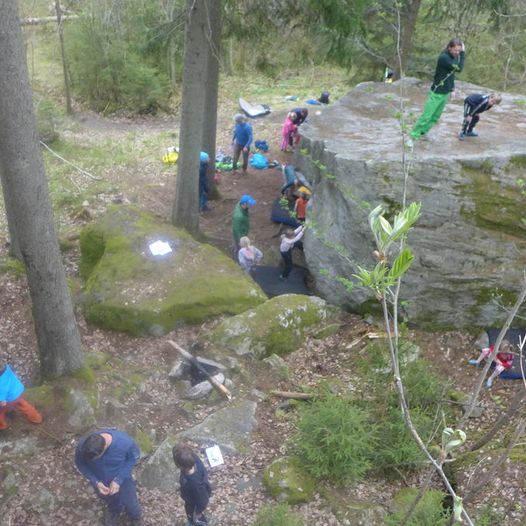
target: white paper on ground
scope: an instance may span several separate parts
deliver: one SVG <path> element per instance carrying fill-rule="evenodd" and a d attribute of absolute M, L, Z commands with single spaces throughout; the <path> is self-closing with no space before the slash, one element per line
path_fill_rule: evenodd
<path fill-rule="evenodd" d="M 149 247 L 151 254 L 155 256 L 159 255 L 161 256 L 169 253 L 172 252 L 172 247 L 171 249 L 170 244 L 164 241 L 157 240 L 149 245 Z"/>
<path fill-rule="evenodd" d="M 224 462 L 221 451 L 218 445 L 214 445 L 205 449 L 206 456 L 211 467 L 214 467 L 219 465 L 224 464 Z"/>

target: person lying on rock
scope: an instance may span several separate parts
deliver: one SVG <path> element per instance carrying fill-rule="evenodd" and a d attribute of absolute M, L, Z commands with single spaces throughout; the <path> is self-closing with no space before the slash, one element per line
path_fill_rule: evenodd
<path fill-rule="evenodd" d="M 415 124 L 410 134 L 411 139 L 427 139 L 426 133 L 438 122 L 448 100 L 450 94 L 454 89 L 455 73 L 461 72 L 464 66 L 465 54 L 465 45 L 460 39 L 456 38 L 451 40 L 439 56 L 433 81 L 424 106 L 423 112 Z"/>
<path fill-rule="evenodd" d="M 502 99 L 501 96 L 495 93 L 491 93 L 488 95 L 480 94 L 476 93 L 468 96 L 464 100 L 464 118 L 461 131 L 459 135 L 459 140 L 463 140 L 467 137 L 478 137 L 477 133 L 473 131 L 476 125 L 479 121 L 479 114 L 489 110 L 495 105 L 499 105 Z"/>
<path fill-rule="evenodd" d="M 503 340 L 500 346 L 499 350 L 494 359 L 495 367 L 493 372 L 486 382 L 488 388 L 492 387 L 494 379 L 503 372 L 503 371 L 512 367 L 513 363 L 514 354 L 516 351 L 515 347 L 507 340 Z M 488 357 L 494 351 L 494 345 L 490 345 L 489 347 L 482 348 L 479 357 L 476 359 L 470 359 L 467 363 L 478 366 L 482 360 Z"/>
<path fill-rule="evenodd" d="M 0 430 L 8 429 L 9 425 L 6 418 L 9 411 L 15 411 L 24 415 L 29 422 L 39 425 L 42 421 L 42 415 L 36 410 L 34 406 L 25 400 L 22 396 L 25 388 L 22 382 L 8 364 L 4 365 L 0 363 Z"/>
<path fill-rule="evenodd" d="M 183 500 L 188 521 L 187 526 L 206 526 L 208 521 L 204 513 L 208 505 L 209 499 L 212 493 L 206 469 L 200 458 L 192 452 L 190 448 L 186 446 L 177 446 L 173 448 L 172 453 L 175 465 L 180 469 L 180 493 Z"/>
<path fill-rule="evenodd" d="M 138 446 L 130 436 L 113 428 L 103 428 L 84 437 L 78 443 L 75 454 L 75 465 L 80 472 L 91 484 L 95 490 L 98 497 L 102 499 L 106 505 L 104 511 L 104 526 L 115 526 L 120 523 L 119 518 L 124 511 L 131 522 L 132 526 L 143 526 L 142 510 L 137 497 L 135 482 L 132 475 L 133 468 L 138 462 L 140 458 L 140 451 Z"/>
<path fill-rule="evenodd" d="M 248 273 L 250 273 L 254 271 L 256 267 L 261 261 L 263 257 L 263 253 L 259 249 L 252 245 L 250 239 L 245 236 L 240 239 L 240 249 L 238 253 L 238 259 L 239 263 L 244 270 Z"/>

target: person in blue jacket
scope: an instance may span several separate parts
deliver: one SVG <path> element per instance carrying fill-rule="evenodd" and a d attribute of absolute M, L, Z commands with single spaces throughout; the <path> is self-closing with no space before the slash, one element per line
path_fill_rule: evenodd
<path fill-rule="evenodd" d="M 143 526 L 142 510 L 137 497 L 136 488 L 132 473 L 133 468 L 140 459 L 140 452 L 139 448 L 133 439 L 125 433 L 112 428 L 103 428 L 84 437 L 78 443 L 75 454 L 75 463 L 77 468 L 86 479 L 91 483 L 97 494 L 106 504 L 104 515 L 104 526 L 113 526 L 118 524 L 121 513 L 125 511 L 133 526 Z"/>
<path fill-rule="evenodd" d="M 233 135 L 233 171 L 237 171 L 237 163 L 242 152 L 243 157 L 242 174 L 247 175 L 248 162 L 250 147 L 253 140 L 253 133 L 251 124 L 248 122 L 246 117 L 242 114 L 236 114 L 234 118 L 235 123 Z"/>
<path fill-rule="evenodd" d="M 187 516 L 188 522 L 187 526 L 206 526 L 208 521 L 204 513 L 207 507 L 212 492 L 208 479 L 208 475 L 206 469 L 198 456 L 194 454 L 190 448 L 186 446 L 177 446 L 173 448 L 172 452 L 175 465 L 180 469 L 180 492 L 185 504 L 185 511 Z"/>
<path fill-rule="evenodd" d="M 490 109 L 495 105 L 501 102 L 501 96 L 495 93 L 491 93 L 487 95 L 475 93 L 475 94 L 470 95 L 464 99 L 464 118 L 462 128 L 458 138 L 463 141 L 465 137 L 477 137 L 478 135 L 473 129 L 479 121 L 479 114 Z"/>
<path fill-rule="evenodd" d="M 207 176 L 209 161 L 209 155 L 205 152 L 201 151 L 200 154 L 199 181 L 199 211 L 202 212 L 209 211 L 208 202 L 208 194 L 209 190 L 208 183 L 208 174 Z"/>

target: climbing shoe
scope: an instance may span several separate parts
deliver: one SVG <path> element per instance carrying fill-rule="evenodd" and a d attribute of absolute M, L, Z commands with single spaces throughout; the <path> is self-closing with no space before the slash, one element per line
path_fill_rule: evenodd
<path fill-rule="evenodd" d="M 466 135 L 465 136 L 464 132 L 460 132 L 458 136 L 459 140 L 462 140 L 460 141 L 464 140 Z"/>
<path fill-rule="evenodd" d="M 468 137 L 478 137 L 478 133 L 477 133 L 473 131 L 469 132 L 468 131 L 465 135 Z"/>

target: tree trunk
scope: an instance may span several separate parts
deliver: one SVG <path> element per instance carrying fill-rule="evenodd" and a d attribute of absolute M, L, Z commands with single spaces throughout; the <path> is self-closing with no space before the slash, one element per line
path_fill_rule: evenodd
<path fill-rule="evenodd" d="M 402 9 L 401 31 L 400 44 L 400 51 L 402 70 L 405 72 L 408 61 L 410 56 L 412 44 L 412 40 L 414 33 L 421 2 L 421 0 L 407 0 L 407 2 Z M 400 65 L 398 61 L 396 61 L 396 67 L 393 76 L 395 80 L 400 78 L 401 73 L 400 69 Z"/>
<path fill-rule="evenodd" d="M 207 176 L 208 178 L 209 198 L 214 199 L 219 198 L 219 192 L 214 180 L 217 124 L 217 110 L 219 75 L 220 39 L 221 33 L 221 0 L 214 0 L 209 3 L 209 28 L 208 39 L 207 76 L 205 86 L 204 123 L 203 129 L 202 148 L 208 154 L 210 159 Z"/>
<path fill-rule="evenodd" d="M 195 234 L 199 233 L 198 192 L 199 155 L 202 145 L 203 127 L 205 100 L 205 88 L 207 63 L 208 31 L 208 14 L 211 2 L 216 0 L 187 0 L 182 101 L 179 147 L 179 156 L 174 205 L 172 215 L 172 222 L 177 226 L 187 229 L 190 233 Z"/>
<path fill-rule="evenodd" d="M 68 115 L 72 115 L 73 111 L 71 102 L 70 87 L 66 53 L 65 48 L 63 31 L 62 18 L 62 13 L 60 4 L 60 0 L 55 0 L 55 8 L 57 15 L 58 32 L 60 45 L 62 63 L 63 67 L 64 82 L 66 102 L 66 110 Z"/>
<path fill-rule="evenodd" d="M 15 230 L 15 224 L 13 215 L 13 211 L 9 208 L 10 204 L 8 200 L 5 195 L 5 190 L 4 193 L 4 204 L 8 226 L 9 234 L 9 256 L 10 256 L 22 262 L 22 256 L 18 242 L 18 239 Z M 4 178 L 1 168 L 1 162 L 0 164 L 0 180 L 2 184 L 2 189 L 5 189 Z"/>
<path fill-rule="evenodd" d="M 51 377 L 70 373 L 80 368 L 83 362 L 80 340 L 54 226 L 51 205 L 33 108 L 31 92 L 17 6 L 17 1 L 4 2 L 0 22 L 0 72 L 0 113 L 2 120 L 0 131 L 0 169 L 6 205 L 9 211 L 26 269 L 33 309 L 33 315 L 40 356 L 41 370 L 44 376 Z"/>

